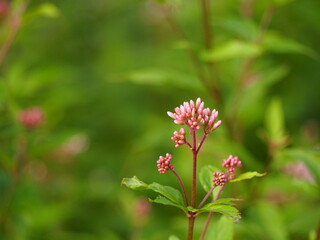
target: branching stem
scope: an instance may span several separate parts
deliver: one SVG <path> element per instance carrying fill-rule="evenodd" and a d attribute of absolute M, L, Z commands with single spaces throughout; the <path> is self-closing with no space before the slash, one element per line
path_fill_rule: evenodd
<path fill-rule="evenodd" d="M 187 197 L 185 188 L 183 183 L 179 175 L 176 171 L 172 170 L 171 170 L 178 180 L 183 194 L 184 200 L 187 207 L 189 204 L 188 199 Z"/>

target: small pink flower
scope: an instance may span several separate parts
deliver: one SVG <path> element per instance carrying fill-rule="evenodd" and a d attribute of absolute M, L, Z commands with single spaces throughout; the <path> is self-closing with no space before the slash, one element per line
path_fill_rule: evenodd
<path fill-rule="evenodd" d="M 177 131 L 174 132 L 174 136 L 170 139 L 173 140 L 175 142 L 175 146 L 176 148 L 185 143 L 186 142 L 185 137 L 186 133 L 184 129 L 185 128 L 180 128 L 179 132 Z"/>
<path fill-rule="evenodd" d="M 242 167 L 242 163 L 238 158 L 237 156 L 233 157 L 232 155 L 229 155 L 228 159 L 224 159 L 222 165 L 222 166 L 226 168 L 226 175 L 227 175 L 229 180 L 235 178 L 235 172 L 236 168 L 238 168 Z"/>
<path fill-rule="evenodd" d="M 21 111 L 18 117 L 19 122 L 23 124 L 25 128 L 33 128 L 37 127 L 42 124 L 44 119 L 43 112 L 40 108 L 36 107 L 32 107 L 34 108 L 31 108 Z"/>
<path fill-rule="evenodd" d="M 217 117 L 218 117 L 218 113 L 215 109 L 211 111 L 209 108 L 204 108 L 204 103 L 199 97 L 195 102 L 191 100 L 190 102 L 184 102 L 180 107 L 176 107 L 174 113 L 170 112 L 167 112 L 168 116 L 174 119 L 174 123 L 181 125 L 186 125 L 190 127 L 190 129 L 194 131 L 199 129 L 202 125 L 207 135 L 221 125 L 221 120 L 215 122 Z"/>
<path fill-rule="evenodd" d="M 167 153 L 165 157 L 161 156 L 160 155 L 158 162 L 157 160 L 157 165 L 159 173 L 164 173 L 169 170 L 170 171 L 174 170 L 174 166 L 173 165 L 172 166 L 170 162 L 172 158 L 172 155 L 168 153 Z"/>
<path fill-rule="evenodd" d="M 214 182 L 215 186 L 224 186 L 228 181 L 228 180 L 224 173 L 222 172 L 214 172 L 213 174 L 214 178 L 211 180 Z"/>

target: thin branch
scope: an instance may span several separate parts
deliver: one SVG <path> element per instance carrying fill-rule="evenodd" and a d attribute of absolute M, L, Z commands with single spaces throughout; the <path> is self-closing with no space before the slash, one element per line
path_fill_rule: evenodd
<path fill-rule="evenodd" d="M 189 204 L 188 199 L 187 197 L 185 188 L 183 183 L 180 177 L 176 171 L 172 170 L 171 170 L 173 173 L 177 178 L 179 182 L 183 195 L 186 206 L 190 205 Z"/>
<path fill-rule="evenodd" d="M 200 150 L 205 140 L 208 135 L 208 134 L 205 133 L 196 151 L 198 153 Z"/>
<path fill-rule="evenodd" d="M 204 228 L 201 234 L 200 240 L 204 240 L 205 236 L 207 232 L 207 230 L 209 226 L 209 224 L 211 220 L 212 216 L 214 212 L 210 212 L 208 215 Z M 214 199 L 214 201 L 218 200 L 219 199 L 224 187 L 223 185 L 219 190 L 218 194 L 217 195 Z"/>
<path fill-rule="evenodd" d="M 201 202 L 200 203 L 198 207 L 198 209 L 202 207 L 206 200 L 209 198 L 216 186 L 213 186 L 205 196 Z"/>

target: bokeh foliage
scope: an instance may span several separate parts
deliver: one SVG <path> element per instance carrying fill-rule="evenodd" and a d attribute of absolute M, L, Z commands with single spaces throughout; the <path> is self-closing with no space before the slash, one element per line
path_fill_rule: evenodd
<path fill-rule="evenodd" d="M 217 165 L 229 154 L 239 155 L 246 171 L 268 172 L 267 176 L 248 182 L 235 183 L 224 195 L 244 199 L 238 204 L 243 217 L 239 224 L 232 226 L 218 215 L 213 222 L 227 229 L 234 228 L 234 239 L 251 239 L 292 240 L 315 239 L 320 213 L 319 185 L 320 181 L 319 124 L 320 115 L 319 78 L 320 1 L 316 0 L 299 1 L 295 0 L 245 0 L 211 1 L 211 24 L 214 34 L 214 47 L 209 50 L 204 48 L 198 1 L 166 1 L 185 38 L 178 37 L 166 20 L 167 4 L 149 0 L 123 1 L 89 0 L 70 1 L 56 0 L 52 1 L 16 0 L 10 2 L 10 9 L 2 13 L 0 38 L 2 49 L 13 28 L 12 17 L 19 15 L 21 4 L 28 3 L 25 13 L 21 14 L 21 25 L 0 67 L 0 228 L 0 239 L 11 240 L 90 239 L 167 239 L 173 234 L 185 239 L 187 222 L 178 210 L 154 204 L 145 216 L 137 215 L 142 196 L 120 186 L 121 178 L 136 175 L 147 182 L 158 181 L 165 185 L 177 184 L 173 175 L 158 175 L 155 163 L 159 155 L 169 152 L 173 153 L 175 165 L 183 179 L 188 179 L 190 171 L 190 157 L 186 149 L 175 149 L 169 137 L 176 128 L 166 113 L 184 101 L 201 97 L 207 105 L 218 110 L 224 124 L 206 142 L 199 163 L 200 167 L 206 164 Z M 223 103 L 216 102 L 199 79 L 185 51 L 193 48 L 203 65 L 213 61 L 218 69 Z M 16 119 L 19 112 L 33 106 L 40 106 L 45 113 L 45 122 L 40 128 L 27 132 Z M 16 171 L 21 139 L 27 140 L 27 161 L 20 174 Z M 261 22 L 270 13 L 270 23 L 261 32 Z M 200 233 L 205 218 L 198 218 L 196 235 Z M 219 236 L 218 228 L 212 222 L 211 236 Z"/>

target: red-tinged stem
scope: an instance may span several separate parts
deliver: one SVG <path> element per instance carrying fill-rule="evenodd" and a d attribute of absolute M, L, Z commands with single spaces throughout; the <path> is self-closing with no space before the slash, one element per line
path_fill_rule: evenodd
<path fill-rule="evenodd" d="M 191 201 L 191 205 L 194 209 L 196 205 L 196 183 L 197 163 L 197 157 L 198 153 L 197 150 L 197 146 L 195 130 L 194 130 L 190 128 L 191 133 L 192 137 L 192 149 L 193 159 L 192 178 L 192 184 Z M 192 212 L 189 211 L 188 220 L 188 240 L 192 240 L 193 239 L 194 223 L 196 215 Z"/>
<path fill-rule="evenodd" d="M 210 212 L 208 215 L 204 228 L 201 234 L 200 240 L 204 240 L 205 236 L 207 232 L 207 230 L 209 226 L 209 224 L 211 220 L 212 216 L 214 212 Z M 219 190 L 218 194 L 217 195 L 214 199 L 214 200 L 218 200 L 221 194 L 224 187 L 223 185 Z"/>
<path fill-rule="evenodd" d="M 183 195 L 186 206 L 187 206 L 189 205 L 188 200 L 186 193 L 186 191 L 183 183 L 179 175 L 176 171 L 172 170 L 171 170 L 173 173 L 177 178 L 179 182 Z"/>
<path fill-rule="evenodd" d="M 205 140 L 208 135 L 209 134 L 205 133 L 196 151 L 198 153 L 200 150 Z"/>
<path fill-rule="evenodd" d="M 194 227 L 195 215 L 194 217 L 193 213 L 188 213 L 190 214 L 188 218 L 188 240 L 192 240 L 193 238 L 193 233 Z"/>
<path fill-rule="evenodd" d="M 320 240 L 320 221 L 318 227 L 315 240 Z"/>
<path fill-rule="evenodd" d="M 186 140 L 186 145 L 189 146 L 190 149 L 192 149 L 192 145 L 188 142 Z"/>
<path fill-rule="evenodd" d="M 208 215 L 204 228 L 201 235 L 200 240 L 204 240 L 207 230 L 213 214 L 213 212 L 210 212 Z"/>
<path fill-rule="evenodd" d="M 196 203 L 196 182 L 197 164 L 197 153 L 198 155 L 196 148 L 196 135 L 194 130 L 191 130 L 191 132 L 193 140 L 193 146 L 192 150 L 193 156 L 193 165 L 192 182 L 192 188 L 191 205 L 193 207 L 195 207 Z"/>
<path fill-rule="evenodd" d="M 205 202 L 210 196 L 215 188 L 215 186 L 213 186 L 206 195 L 201 202 L 198 207 L 198 209 L 202 207 Z"/>

